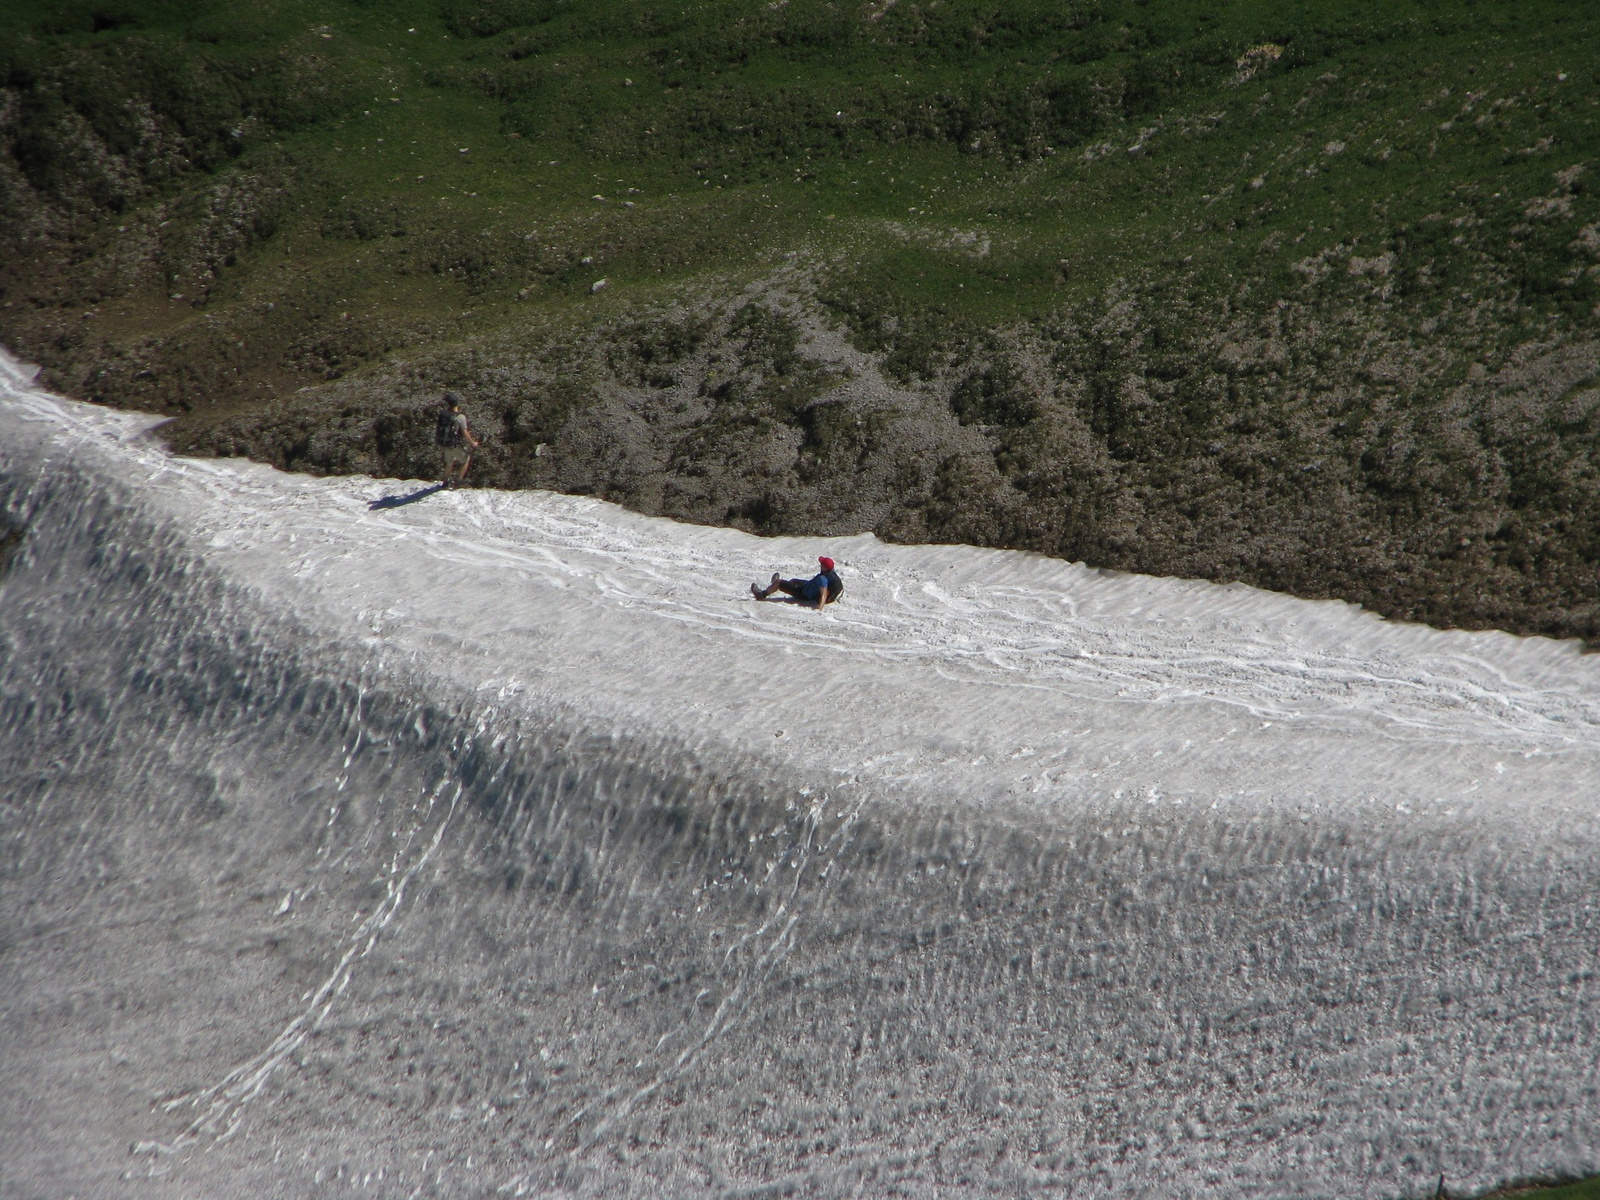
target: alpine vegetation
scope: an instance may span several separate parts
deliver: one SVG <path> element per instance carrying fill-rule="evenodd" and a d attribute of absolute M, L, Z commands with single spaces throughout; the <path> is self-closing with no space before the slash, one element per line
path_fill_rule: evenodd
<path fill-rule="evenodd" d="M 1600 15 L 1576 0 L 1476 3 L 973 0 L 669 0 L 287 0 L 259 6 L 13 0 L 0 20 L 0 339 L 46 368 L 45 381 L 65 394 L 175 418 L 162 435 L 184 452 L 253 458 L 298 471 L 410 476 L 433 466 L 432 415 L 442 392 L 456 390 L 479 437 L 473 482 L 603 496 L 645 513 L 772 534 L 852 534 L 1029 549 L 1074 562 L 1343 598 L 1410 621 L 1593 638 L 1600 633 L 1600 505 L 1596 445 Z"/>

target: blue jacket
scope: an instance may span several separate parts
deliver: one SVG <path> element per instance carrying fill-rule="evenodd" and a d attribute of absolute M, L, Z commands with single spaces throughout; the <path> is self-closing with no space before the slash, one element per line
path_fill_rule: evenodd
<path fill-rule="evenodd" d="M 836 572 L 822 572 L 807 581 L 802 588 L 802 597 L 809 602 L 820 602 L 823 587 L 827 588 L 829 603 L 842 596 L 843 586 Z"/>

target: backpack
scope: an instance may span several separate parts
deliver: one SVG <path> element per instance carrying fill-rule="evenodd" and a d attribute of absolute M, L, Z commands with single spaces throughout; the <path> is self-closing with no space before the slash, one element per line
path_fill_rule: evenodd
<path fill-rule="evenodd" d="M 836 573 L 832 571 L 823 572 L 826 579 L 828 590 L 828 601 L 830 605 L 844 595 L 844 586 L 842 581 Z"/>
<path fill-rule="evenodd" d="M 437 417 L 435 439 L 439 447 L 456 447 L 463 444 L 460 424 L 453 413 L 448 407 L 440 410 Z"/>

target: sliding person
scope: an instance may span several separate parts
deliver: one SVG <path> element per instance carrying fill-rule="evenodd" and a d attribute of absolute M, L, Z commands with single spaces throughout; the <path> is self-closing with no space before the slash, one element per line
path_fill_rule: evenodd
<path fill-rule="evenodd" d="M 756 584 L 751 585 L 752 595 L 758 600 L 766 600 L 775 592 L 781 592 L 791 599 L 815 605 L 819 611 L 842 596 L 844 588 L 836 569 L 834 560 L 822 555 L 818 560 L 821 571 L 809 580 L 783 579 L 775 572 L 768 586 L 763 588 Z"/>

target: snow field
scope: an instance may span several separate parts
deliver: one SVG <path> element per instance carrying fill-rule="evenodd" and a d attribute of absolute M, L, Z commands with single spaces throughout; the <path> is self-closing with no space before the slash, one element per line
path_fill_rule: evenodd
<path fill-rule="evenodd" d="M 1351 607 L 1203 583 L 1124 576 L 1015 553 L 837 539 L 767 539 L 641 517 L 589 498 L 460 490 L 387 507 L 425 484 L 287 476 L 247 462 L 172 459 L 145 435 L 150 421 L 48 397 L 7 359 L 0 416 L 8 512 L 70 553 L 153 529 L 196 565 L 139 583 L 85 551 L 80 613 L 61 557 L 53 606 L 30 580 L 37 552 L 12 567 L 11 739 L 30 769 L 62 749 L 18 697 L 104 674 L 110 698 L 138 671 L 105 615 L 126 601 L 171 679 L 205 668 L 186 625 L 202 575 L 245 640 L 376 695 L 357 739 L 327 723 L 297 741 L 290 715 L 234 725 L 211 699 L 190 704 L 209 715 L 160 760 L 127 753 L 164 701 L 106 701 L 102 750 L 120 787 L 173 796 L 195 772 L 226 783 L 227 814 L 184 870 L 210 878 L 209 861 L 270 861 L 277 924 L 308 914 L 295 954 L 321 965 L 303 989 L 214 976 L 238 1016 L 179 1055 L 211 1115 L 175 1129 L 173 1184 L 206 1177 L 193 1155 L 230 1128 L 300 1153 L 303 1173 L 240 1148 L 230 1168 L 291 1191 L 323 1169 L 315 1110 L 374 1172 L 434 1189 L 700 1194 L 772 1185 L 815 1194 L 1421 1195 L 1443 1171 L 1457 1188 L 1600 1166 L 1593 989 L 1600 663 L 1566 643 L 1391 625 Z M 40 794 L 154 853 L 177 819 L 118 802 L 88 778 Z M 847 598 L 824 613 L 749 598 L 750 581 L 803 572 L 819 552 L 840 560 Z M 33 912 L 70 902 L 36 868 L 60 836 L 40 798 L 18 806 L 12 880 L 34 889 Z M 20 1009 L 59 984 L 60 963 L 16 953 L 0 987 Z M 60 1147 L 27 1113 L 0 1109 L 0 1137 L 41 1163 Z M 431 1094 L 349 1031 L 376 1030 L 431 1064 Z M 389 881 L 377 905 L 327 873 L 338 860 Z M 346 1031 L 321 1075 L 306 1056 L 311 1027 Z M 12 1053 L 48 1055 L 89 1036 L 69 1024 Z M 90 1139 L 133 1119 L 113 1105 L 76 1118 Z M 495 1133 L 453 1098 L 465 1087 L 507 1118 Z M 90 529 L 53 496 L 107 497 Z M 122 962 L 132 994 L 171 986 Z M 418 1039 L 424 1009 L 457 1032 Z M 40 638 L 75 621 L 99 638 Z M 129 850 L 118 869 L 162 874 Z M 373 1117 L 376 1094 L 411 1117 Z M 326 803 L 330 834 L 305 833 Z M 218 924 L 224 942 L 258 917 Z M 61 1111 L 83 1108 L 62 1080 Z"/>

